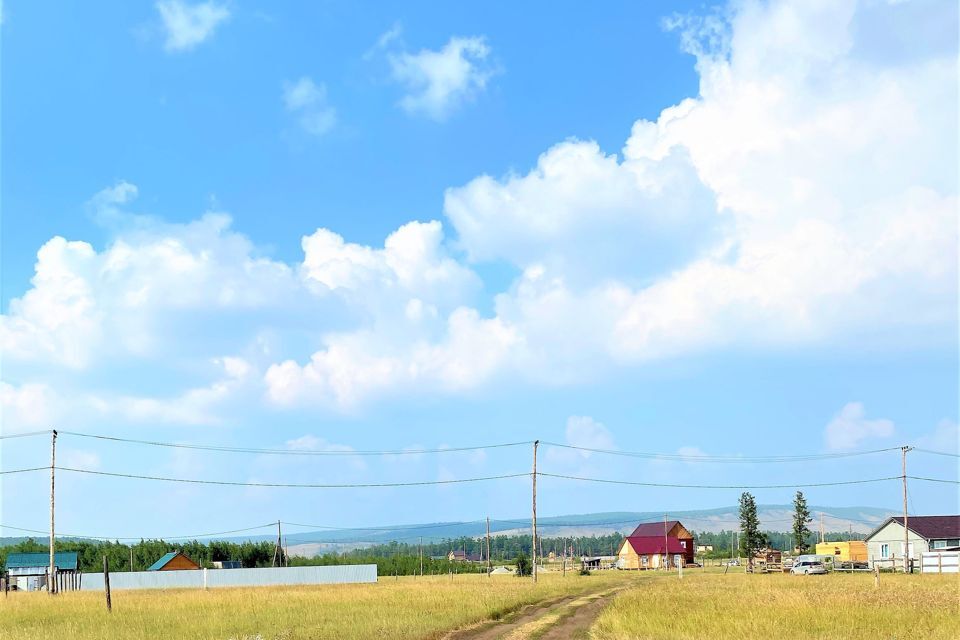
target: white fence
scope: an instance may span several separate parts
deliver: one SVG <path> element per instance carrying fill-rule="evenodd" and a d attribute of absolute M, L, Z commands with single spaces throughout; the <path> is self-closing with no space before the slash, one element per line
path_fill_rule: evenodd
<path fill-rule="evenodd" d="M 353 565 L 263 568 L 127 572 L 110 572 L 110 590 L 125 589 L 164 589 L 234 587 L 360 583 L 377 583 L 377 566 L 373 564 Z M 103 573 L 85 574 L 81 578 L 80 590 L 104 590 Z"/>
<path fill-rule="evenodd" d="M 954 551 L 943 551 L 935 552 L 924 552 L 921 557 L 920 566 L 921 573 L 956 573 L 960 572 L 960 552 Z"/>

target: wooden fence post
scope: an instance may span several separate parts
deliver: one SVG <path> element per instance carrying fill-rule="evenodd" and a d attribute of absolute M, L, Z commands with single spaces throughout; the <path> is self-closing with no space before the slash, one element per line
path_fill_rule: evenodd
<path fill-rule="evenodd" d="M 112 613 L 112 607 L 110 586 L 109 577 L 109 564 L 107 556 L 103 555 L 103 570 L 105 594 L 108 613 Z"/>
<path fill-rule="evenodd" d="M 879 566 L 880 565 L 876 564 L 875 563 L 874 568 L 875 588 L 879 588 L 880 581 Z"/>

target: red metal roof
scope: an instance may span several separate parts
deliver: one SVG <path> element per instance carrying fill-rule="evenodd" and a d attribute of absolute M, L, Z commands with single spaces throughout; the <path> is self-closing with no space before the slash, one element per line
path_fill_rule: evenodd
<path fill-rule="evenodd" d="M 669 531 L 676 525 L 681 524 L 676 519 L 665 523 L 661 522 L 649 523 L 640 524 L 631 534 L 630 537 L 639 536 L 663 536 L 665 531 Z"/>
<path fill-rule="evenodd" d="M 927 540 L 940 539 L 949 539 L 960 538 L 960 515 L 947 515 L 943 516 L 908 516 L 908 528 Z M 891 519 L 902 525 L 903 521 L 903 516 L 896 516 Z"/>
<path fill-rule="evenodd" d="M 657 536 L 629 536 L 626 539 L 634 550 L 639 555 L 660 554 L 664 553 L 664 538 L 661 530 L 661 535 Z M 690 550 L 682 545 L 679 539 L 672 537 L 667 537 L 667 552 L 671 554 L 684 554 Z"/>

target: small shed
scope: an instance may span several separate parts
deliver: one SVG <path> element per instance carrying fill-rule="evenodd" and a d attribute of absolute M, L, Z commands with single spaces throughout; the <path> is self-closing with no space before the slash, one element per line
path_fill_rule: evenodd
<path fill-rule="evenodd" d="M 200 568 L 200 566 L 180 551 L 175 551 L 165 554 L 146 570 L 149 571 L 163 571 L 186 570 L 195 570 Z"/>
<path fill-rule="evenodd" d="M 6 562 L 6 568 L 11 585 L 15 584 L 18 589 L 33 591 L 46 588 L 50 566 L 50 557 L 48 552 L 32 552 L 30 553 L 9 553 Z M 78 557 L 77 552 L 55 552 L 54 557 L 56 590 L 73 590 L 79 588 Z"/>

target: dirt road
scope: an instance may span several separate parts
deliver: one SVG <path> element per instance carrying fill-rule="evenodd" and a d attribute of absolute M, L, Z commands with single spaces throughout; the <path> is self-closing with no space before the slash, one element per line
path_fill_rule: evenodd
<path fill-rule="evenodd" d="M 547 640 L 567 640 L 587 638 L 589 628 L 602 609 L 609 603 L 614 595 L 625 587 L 619 587 L 594 593 L 578 596 L 570 596 L 525 607 L 516 613 L 499 621 L 487 622 L 451 632 L 445 636 L 443 640 L 524 640 L 528 639 Z"/>

